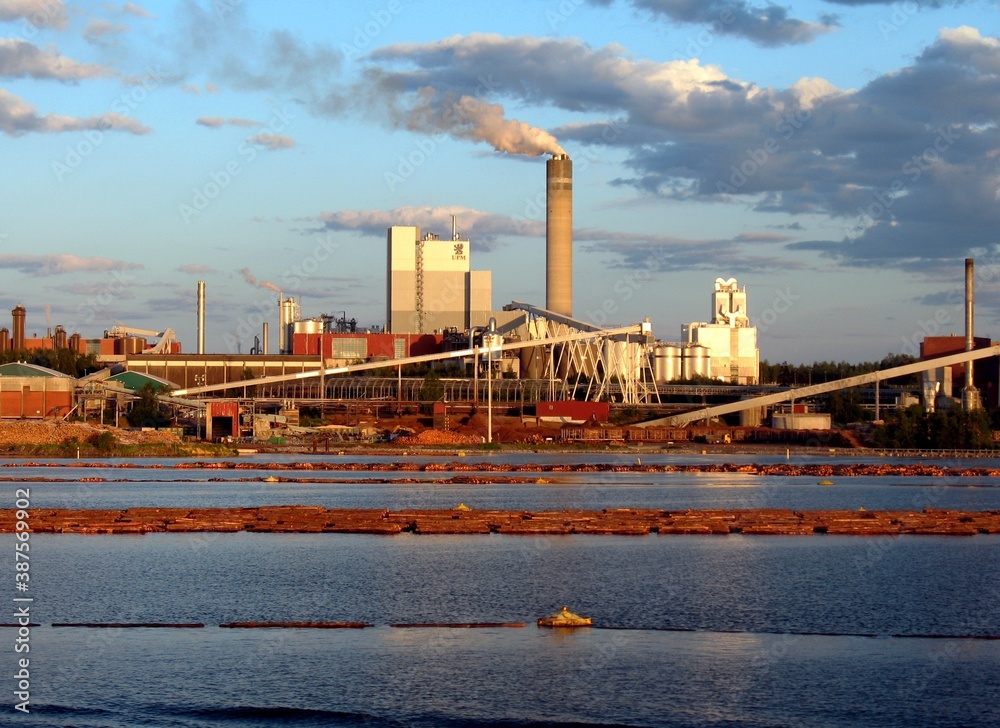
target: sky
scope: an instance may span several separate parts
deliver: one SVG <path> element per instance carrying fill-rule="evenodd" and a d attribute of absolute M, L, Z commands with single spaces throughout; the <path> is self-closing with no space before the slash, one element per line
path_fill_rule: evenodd
<path fill-rule="evenodd" d="M 0 0 L 0 306 L 26 306 L 28 336 L 59 324 L 90 339 L 115 325 L 178 333 L 186 352 L 196 351 L 196 281 L 207 282 L 207 351 L 248 354 L 264 320 L 271 321 L 270 351 L 276 351 L 277 291 L 301 299 L 303 317 L 345 314 L 365 327 L 385 324 L 386 228 L 397 223 L 449 235 L 452 214 L 472 242 L 472 268 L 492 270 L 494 308 L 516 300 L 544 306 L 544 159 L 561 148 L 574 160 L 574 316 L 597 324 L 623 325 L 649 318 L 659 340 L 677 341 L 683 323 L 709 320 L 714 280 L 734 277 L 748 290 L 748 315 L 759 330 L 761 357 L 770 361 L 877 360 L 890 353 L 916 354 L 922 336 L 962 333 L 963 258 L 976 258 L 977 335 L 1000 337 L 1000 26 L 996 0 L 821 0 L 768 4 L 759 0 L 510 0 L 502 4 L 419 0 L 352 2 L 233 0 L 143 1 Z"/>

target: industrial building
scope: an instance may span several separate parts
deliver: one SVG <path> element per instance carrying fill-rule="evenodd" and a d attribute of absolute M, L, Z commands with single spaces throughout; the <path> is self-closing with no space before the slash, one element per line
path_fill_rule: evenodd
<path fill-rule="evenodd" d="M 748 314 L 746 288 L 740 289 L 735 278 L 725 279 L 717 278 L 712 295 L 712 317 L 710 322 L 693 322 L 682 326 L 682 338 L 686 347 L 705 347 L 708 351 L 709 364 L 707 374 L 710 378 L 735 384 L 753 385 L 758 383 L 760 359 L 757 338 L 757 327 L 751 326 Z"/>
<path fill-rule="evenodd" d="M 434 233 L 422 233 L 421 228 L 412 226 L 392 226 L 387 231 L 387 306 L 386 329 L 388 333 L 413 333 L 422 334 L 449 329 L 467 330 L 473 327 L 486 325 L 492 313 L 492 275 L 490 270 L 470 270 L 471 245 L 469 240 L 460 236 L 453 221 L 453 231 L 450 239 L 442 239 Z"/>
<path fill-rule="evenodd" d="M 65 416 L 73 407 L 77 382 L 75 378 L 54 370 L 32 364 L 11 362 L 0 366 L 0 418 L 39 418 Z"/>

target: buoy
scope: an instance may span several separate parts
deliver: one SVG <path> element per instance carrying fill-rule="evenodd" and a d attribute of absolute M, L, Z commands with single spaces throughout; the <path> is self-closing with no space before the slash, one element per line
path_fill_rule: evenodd
<path fill-rule="evenodd" d="M 834 485 L 833 481 L 828 480 L 824 479 L 824 480 L 819 480 L 818 485 L 823 486 L 830 486 Z"/>
<path fill-rule="evenodd" d="M 471 511 L 472 509 L 464 504 L 464 503 L 465 502 L 461 503 L 457 506 L 453 508 L 453 510 L 458 511 Z"/>
<path fill-rule="evenodd" d="M 559 611 L 548 617 L 538 619 L 538 627 L 573 627 L 590 626 L 592 622 L 591 618 L 578 615 L 571 612 L 564 605 Z"/>

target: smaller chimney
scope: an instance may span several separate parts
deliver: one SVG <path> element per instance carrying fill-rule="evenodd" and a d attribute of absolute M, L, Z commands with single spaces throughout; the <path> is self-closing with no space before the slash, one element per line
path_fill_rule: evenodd
<path fill-rule="evenodd" d="M 202 356 L 205 352 L 205 307 L 206 303 L 205 294 L 205 281 L 198 281 L 197 286 L 197 353 Z"/>
<path fill-rule="evenodd" d="M 974 348 L 974 258 L 965 258 L 965 352 L 971 352 Z M 974 367 L 972 361 L 966 361 L 965 366 L 965 384 L 962 395 L 963 409 L 967 411 L 978 410 L 981 406 L 979 394 L 974 385 Z"/>

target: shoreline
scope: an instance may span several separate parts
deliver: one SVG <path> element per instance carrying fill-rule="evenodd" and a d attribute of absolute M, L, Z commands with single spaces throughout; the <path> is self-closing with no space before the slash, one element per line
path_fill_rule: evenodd
<path fill-rule="evenodd" d="M 511 474 L 515 477 L 523 473 L 542 474 L 644 473 L 652 474 L 699 473 L 739 474 L 765 476 L 830 478 L 839 477 L 1000 477 L 1000 467 L 945 467 L 937 464 L 888 462 L 870 463 L 723 463 L 715 462 L 680 464 L 642 464 L 638 458 L 636 463 L 527 463 L 517 464 L 480 461 L 420 462 L 382 462 L 334 461 L 264 462 L 240 460 L 204 461 L 184 461 L 171 464 L 80 460 L 61 462 L 20 461 L 0 463 L 0 472 L 4 468 L 118 470 L 276 471 L 293 472 L 467 473 Z M 316 480 L 275 477 L 272 482 L 340 482 L 332 479 Z M 32 482 L 28 478 L 0 475 L 0 482 Z M 482 483 L 501 482 L 498 475 L 480 476 Z M 109 480 L 100 476 L 71 479 L 98 482 Z M 530 478 L 511 482 L 536 482 Z M 260 476 L 246 479 L 260 482 Z M 66 482 L 67 479 L 53 479 L 53 482 Z M 41 477 L 33 482 L 49 482 Z"/>

